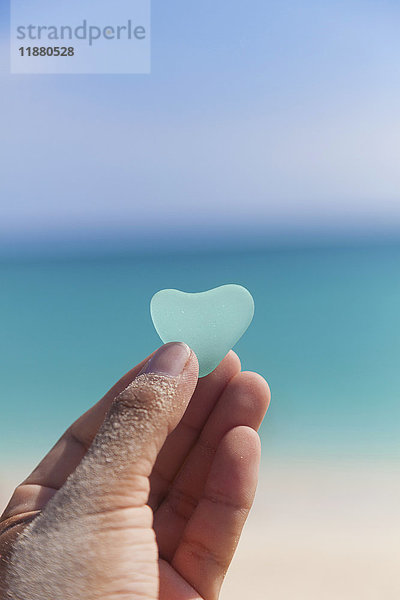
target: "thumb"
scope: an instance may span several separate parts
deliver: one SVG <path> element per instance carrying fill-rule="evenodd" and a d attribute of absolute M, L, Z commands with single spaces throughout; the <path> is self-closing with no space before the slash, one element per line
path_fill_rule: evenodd
<path fill-rule="evenodd" d="M 65 501 L 68 505 L 68 512 L 71 517 L 76 510 L 76 516 L 88 513 L 108 512 L 112 509 L 146 505 L 149 492 L 149 476 L 158 454 L 167 436 L 175 427 L 183 415 L 197 384 L 198 368 L 197 358 L 186 344 L 171 342 L 159 348 L 132 383 L 115 398 L 107 415 L 84 459 L 53 498 L 59 509 Z"/>
<path fill-rule="evenodd" d="M 167 435 L 179 422 L 194 391 L 197 382 L 198 368 L 196 356 L 184 343 L 169 343 L 160 348 L 130 385 L 116 397 L 90 448 L 80 464 L 47 504 L 43 512 L 35 518 L 20 536 L 15 545 L 7 580 L 7 584 L 13 598 L 43 599 L 100 598 L 99 590 L 105 593 L 100 597 L 117 597 L 115 590 L 128 589 L 130 585 L 142 585 L 146 577 L 155 597 L 157 551 L 152 530 L 152 510 L 146 505 L 149 491 L 149 476 L 158 453 Z M 140 549 L 140 569 L 134 570 L 132 560 L 134 542 Z M 129 533 L 135 532 L 134 539 Z"/>

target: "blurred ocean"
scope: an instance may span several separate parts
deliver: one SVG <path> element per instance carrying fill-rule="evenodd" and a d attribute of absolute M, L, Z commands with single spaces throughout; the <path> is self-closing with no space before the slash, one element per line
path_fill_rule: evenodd
<path fill-rule="evenodd" d="M 400 407 L 400 246 L 389 246 L 274 249 L 236 253 L 169 254 L 82 259 L 4 260 L 0 263 L 0 454 L 3 463 L 17 461 L 34 466 L 69 424 L 102 396 L 121 375 L 161 344 L 152 324 L 149 311 L 150 297 L 161 288 L 177 288 L 186 292 L 202 291 L 227 283 L 240 283 L 254 295 L 256 310 L 253 324 L 235 349 L 241 358 L 243 369 L 259 371 L 268 381 L 272 391 L 272 403 L 261 433 L 264 444 L 264 456 L 339 460 L 370 459 L 395 460 L 399 459 Z"/>

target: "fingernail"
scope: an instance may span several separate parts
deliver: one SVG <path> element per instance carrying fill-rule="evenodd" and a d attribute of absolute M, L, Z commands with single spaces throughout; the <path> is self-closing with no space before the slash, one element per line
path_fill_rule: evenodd
<path fill-rule="evenodd" d="M 141 374 L 151 374 L 161 374 L 173 377 L 178 376 L 183 370 L 190 355 L 190 349 L 184 342 L 170 342 L 161 347 L 157 351 L 144 367 L 141 372 Z"/>

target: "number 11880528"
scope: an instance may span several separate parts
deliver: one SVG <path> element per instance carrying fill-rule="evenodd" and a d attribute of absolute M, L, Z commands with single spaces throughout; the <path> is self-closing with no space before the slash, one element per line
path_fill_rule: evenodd
<path fill-rule="evenodd" d="M 20 47 L 19 52 L 21 57 L 27 56 L 31 57 L 32 56 L 36 57 L 39 56 L 43 57 L 46 56 L 61 56 L 59 57 L 74 56 L 75 54 L 75 47 Z"/>

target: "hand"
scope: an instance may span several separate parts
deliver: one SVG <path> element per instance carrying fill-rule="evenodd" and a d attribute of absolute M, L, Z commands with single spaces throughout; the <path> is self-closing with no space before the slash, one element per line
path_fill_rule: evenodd
<path fill-rule="evenodd" d="M 258 429 L 269 403 L 269 391 L 266 382 L 256 373 L 240 372 L 239 358 L 231 351 L 212 374 L 199 380 L 196 355 L 183 344 L 170 342 L 130 371 L 94 406 L 79 418 L 65 433 L 33 472 L 15 491 L 0 521 L 0 599 L 27 600 L 216 600 L 255 494 L 260 453 Z"/>

